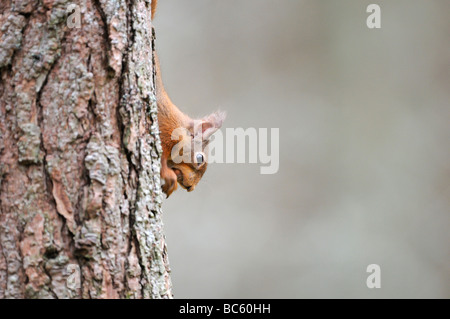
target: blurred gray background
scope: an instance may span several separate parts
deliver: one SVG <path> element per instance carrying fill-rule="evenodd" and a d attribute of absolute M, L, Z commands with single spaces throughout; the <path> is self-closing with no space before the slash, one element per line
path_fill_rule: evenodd
<path fill-rule="evenodd" d="M 343 297 L 380 298 L 433 297 L 450 298 L 450 27 L 450 1 L 408 0 L 384 1 L 282 0 L 160 0 L 155 22 L 157 42 L 165 85 L 175 104 L 191 116 L 201 116 L 219 108 L 228 111 L 225 127 L 280 128 L 280 171 L 273 175 L 259 175 L 259 164 L 212 164 L 194 192 L 188 193 L 180 189 L 163 205 L 175 298 L 276 298 Z M 381 6 L 382 29 L 369 30 L 366 25 L 366 6 L 374 2 Z M 373 263 L 381 265 L 381 289 L 368 289 L 366 267 Z"/>

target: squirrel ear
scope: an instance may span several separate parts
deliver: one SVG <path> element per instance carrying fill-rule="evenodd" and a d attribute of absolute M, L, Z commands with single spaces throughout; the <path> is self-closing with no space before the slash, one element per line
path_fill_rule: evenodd
<path fill-rule="evenodd" d="M 201 119 L 201 128 L 202 136 L 203 140 L 206 140 L 210 138 L 212 134 L 213 134 L 219 129 L 220 129 L 226 117 L 226 113 L 222 111 L 217 111 Z"/>

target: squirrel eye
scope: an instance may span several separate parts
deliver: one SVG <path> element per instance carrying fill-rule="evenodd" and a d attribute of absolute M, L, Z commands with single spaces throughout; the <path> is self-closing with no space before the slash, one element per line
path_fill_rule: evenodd
<path fill-rule="evenodd" d="M 204 161 L 204 157 L 202 153 L 197 153 L 196 156 L 196 160 L 197 164 L 202 164 Z"/>

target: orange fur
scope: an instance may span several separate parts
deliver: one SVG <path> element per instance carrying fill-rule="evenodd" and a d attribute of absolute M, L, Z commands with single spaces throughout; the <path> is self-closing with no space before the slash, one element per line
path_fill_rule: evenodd
<path fill-rule="evenodd" d="M 156 12 L 157 5 L 157 1 L 159 0 L 152 0 L 151 3 L 151 19 L 153 20 L 155 12 Z"/>
<path fill-rule="evenodd" d="M 220 128 L 225 117 L 225 113 L 215 113 L 202 119 L 196 120 L 192 119 L 181 111 L 173 104 L 164 87 L 161 77 L 160 65 L 158 56 L 155 52 L 156 82 L 156 95 L 158 110 L 158 119 L 160 131 L 160 135 L 163 152 L 161 159 L 161 177 L 164 181 L 162 188 L 168 198 L 171 193 L 177 189 L 177 184 L 191 192 L 200 180 L 205 172 L 207 167 L 206 150 L 211 134 Z M 183 145 L 183 149 L 192 150 L 189 155 L 190 161 L 181 163 L 172 158 L 172 148 L 176 145 Z M 178 128 L 184 128 L 184 131 L 179 140 L 172 140 L 172 132 Z M 157 0 L 152 0 L 152 19 L 156 10 Z M 199 153 L 204 157 L 203 163 L 195 162 Z M 194 150 L 200 150 L 202 151 L 194 154 Z M 200 138 L 194 138 L 194 134 L 200 134 L 195 136 Z"/>

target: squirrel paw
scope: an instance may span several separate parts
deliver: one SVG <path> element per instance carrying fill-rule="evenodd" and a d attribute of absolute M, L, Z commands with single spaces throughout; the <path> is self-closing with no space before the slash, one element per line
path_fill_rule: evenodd
<path fill-rule="evenodd" d="M 165 175 L 163 178 L 165 182 L 163 186 L 162 187 L 163 192 L 166 194 L 166 198 L 168 198 L 177 188 L 177 177 L 174 171 L 172 170 L 170 170 L 166 177 Z"/>

